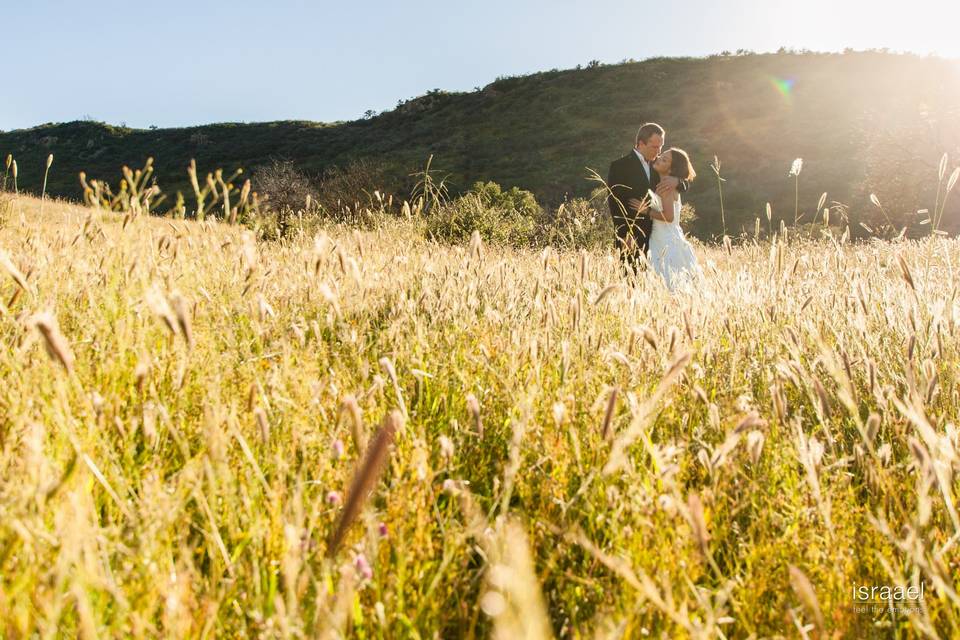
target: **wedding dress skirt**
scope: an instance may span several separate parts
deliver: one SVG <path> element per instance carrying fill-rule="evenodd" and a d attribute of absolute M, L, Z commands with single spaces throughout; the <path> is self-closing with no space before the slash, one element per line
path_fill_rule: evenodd
<path fill-rule="evenodd" d="M 691 245 L 686 239 L 679 223 L 681 206 L 679 198 L 674 203 L 674 213 L 672 223 L 654 219 L 649 244 L 649 259 L 654 269 L 662 278 L 670 291 L 674 291 L 684 283 L 693 283 L 703 275 Z"/>

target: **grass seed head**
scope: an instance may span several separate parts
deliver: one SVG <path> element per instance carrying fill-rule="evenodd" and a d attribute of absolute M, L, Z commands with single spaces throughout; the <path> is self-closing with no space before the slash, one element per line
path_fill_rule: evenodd
<path fill-rule="evenodd" d="M 874 442 L 879 430 L 881 422 L 880 417 L 875 413 L 871 413 L 868 418 L 866 425 L 866 433 L 868 441 L 872 444 Z"/>
<path fill-rule="evenodd" d="M 29 291 L 27 280 L 23 273 L 16 267 L 7 253 L 0 248 L 0 264 L 7 272 L 17 285 L 24 291 Z"/>
<path fill-rule="evenodd" d="M 358 453 L 362 454 L 367 446 L 365 429 L 362 417 L 362 413 L 356 398 L 353 394 L 349 394 L 342 399 L 340 407 L 340 414 L 341 420 L 345 414 L 349 416 L 351 432 L 355 447 Z"/>
<path fill-rule="evenodd" d="M 612 424 L 615 413 L 618 393 L 618 388 L 614 386 L 611 390 L 606 409 L 601 432 L 603 440 L 606 440 L 610 438 L 612 434 Z"/>
<path fill-rule="evenodd" d="M 173 292 L 170 297 L 170 305 L 175 315 L 177 324 L 181 333 L 189 348 L 193 348 L 193 334 L 190 314 L 187 301 L 177 292 Z"/>
<path fill-rule="evenodd" d="M 270 439 L 270 427 L 266 412 L 259 406 L 254 409 L 254 414 L 260 435 L 261 441 L 264 444 L 268 443 Z"/>
<path fill-rule="evenodd" d="M 823 633 L 824 627 L 824 620 L 813 585 L 804 573 L 797 566 L 789 565 L 789 572 L 791 586 L 804 605 L 814 617 L 818 629 Z"/>
<path fill-rule="evenodd" d="M 747 435 L 747 447 L 750 458 L 753 465 L 757 465 L 759 461 L 765 440 L 765 436 L 763 432 L 758 430 L 752 430 Z"/>
<path fill-rule="evenodd" d="M 474 424 L 474 427 L 478 437 L 483 438 L 483 425 L 481 415 L 481 411 L 479 402 L 473 393 L 468 393 L 466 397 L 466 403 L 468 412 Z"/>
<path fill-rule="evenodd" d="M 61 364 L 68 373 L 73 374 L 75 358 L 67 340 L 60 330 L 56 317 L 51 312 L 43 312 L 35 315 L 32 320 L 32 324 L 42 336 L 47 351 L 51 358 Z"/>
<path fill-rule="evenodd" d="M 327 551 L 328 557 L 333 557 L 342 543 L 350 527 L 359 515 L 383 469 L 396 433 L 403 428 L 404 416 L 398 411 L 394 410 L 386 415 L 377 433 L 371 441 L 361 462 L 355 472 L 349 488 L 346 501 L 337 524 L 328 542 Z"/>
<path fill-rule="evenodd" d="M 901 271 L 903 277 L 912 290 L 916 290 L 915 284 L 910 270 L 905 260 L 901 254 L 897 254 L 897 258 Z"/>
<path fill-rule="evenodd" d="M 149 373 L 150 367 L 150 362 L 148 357 L 141 357 L 137 362 L 134 373 L 135 383 L 138 392 L 142 393 L 146 379 Z"/>
<path fill-rule="evenodd" d="M 695 539 L 704 555 L 708 553 L 708 545 L 710 538 L 705 519 L 703 504 L 699 496 L 696 492 L 691 492 L 688 496 L 687 506 L 689 510 L 690 522 L 691 528 Z"/>

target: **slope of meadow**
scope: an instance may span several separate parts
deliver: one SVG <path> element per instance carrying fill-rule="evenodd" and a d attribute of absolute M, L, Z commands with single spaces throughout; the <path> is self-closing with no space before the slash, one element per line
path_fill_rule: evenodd
<path fill-rule="evenodd" d="M 696 247 L 708 277 L 703 289 L 670 297 L 650 273 L 630 287 L 618 279 L 612 253 L 534 251 L 432 244 L 404 225 L 363 232 L 333 227 L 281 243 L 256 243 L 241 229 L 220 224 L 134 218 L 57 203 L 7 198 L 0 205 L 0 469 L 0 636 L 133 637 L 582 638 L 691 637 L 955 637 L 960 634 L 958 485 L 958 241 L 944 238 L 858 245 L 781 241 L 731 249 Z M 853 586 L 924 584 L 925 601 L 915 613 L 858 613 L 851 603 Z M 350 483 L 363 456 L 386 465 L 361 474 L 370 499 L 354 503 Z M 330 549 L 338 523 L 349 511 L 357 512 L 337 549 Z"/>

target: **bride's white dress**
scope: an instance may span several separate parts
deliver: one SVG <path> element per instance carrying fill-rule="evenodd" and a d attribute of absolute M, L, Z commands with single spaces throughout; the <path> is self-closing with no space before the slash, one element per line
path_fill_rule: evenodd
<path fill-rule="evenodd" d="M 649 244 L 649 259 L 654 269 L 663 279 L 669 289 L 673 291 L 684 283 L 691 283 L 702 277 L 702 271 L 698 263 L 692 247 L 685 237 L 680 225 L 681 202 L 678 196 L 674 204 L 673 222 L 667 222 L 654 219 Z"/>

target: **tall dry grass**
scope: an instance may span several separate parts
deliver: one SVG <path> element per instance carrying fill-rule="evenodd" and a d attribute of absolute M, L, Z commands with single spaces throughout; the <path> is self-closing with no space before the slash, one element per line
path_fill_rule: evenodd
<path fill-rule="evenodd" d="M 401 221 L 386 230 L 325 229 L 315 236 L 263 244 L 235 226 L 115 214 L 48 202 L 18 198 L 5 200 L 0 227 L 0 470 L 0 635 L 7 637 L 354 637 L 359 638 L 512 637 L 955 637 L 960 634 L 958 485 L 958 241 L 943 238 L 850 246 L 835 239 L 697 249 L 708 276 L 702 289 L 670 296 L 651 272 L 632 286 L 621 281 L 613 253 L 537 251 L 431 243 Z M 919 613 L 858 614 L 850 601 L 854 584 L 920 585 L 926 590 Z"/>

